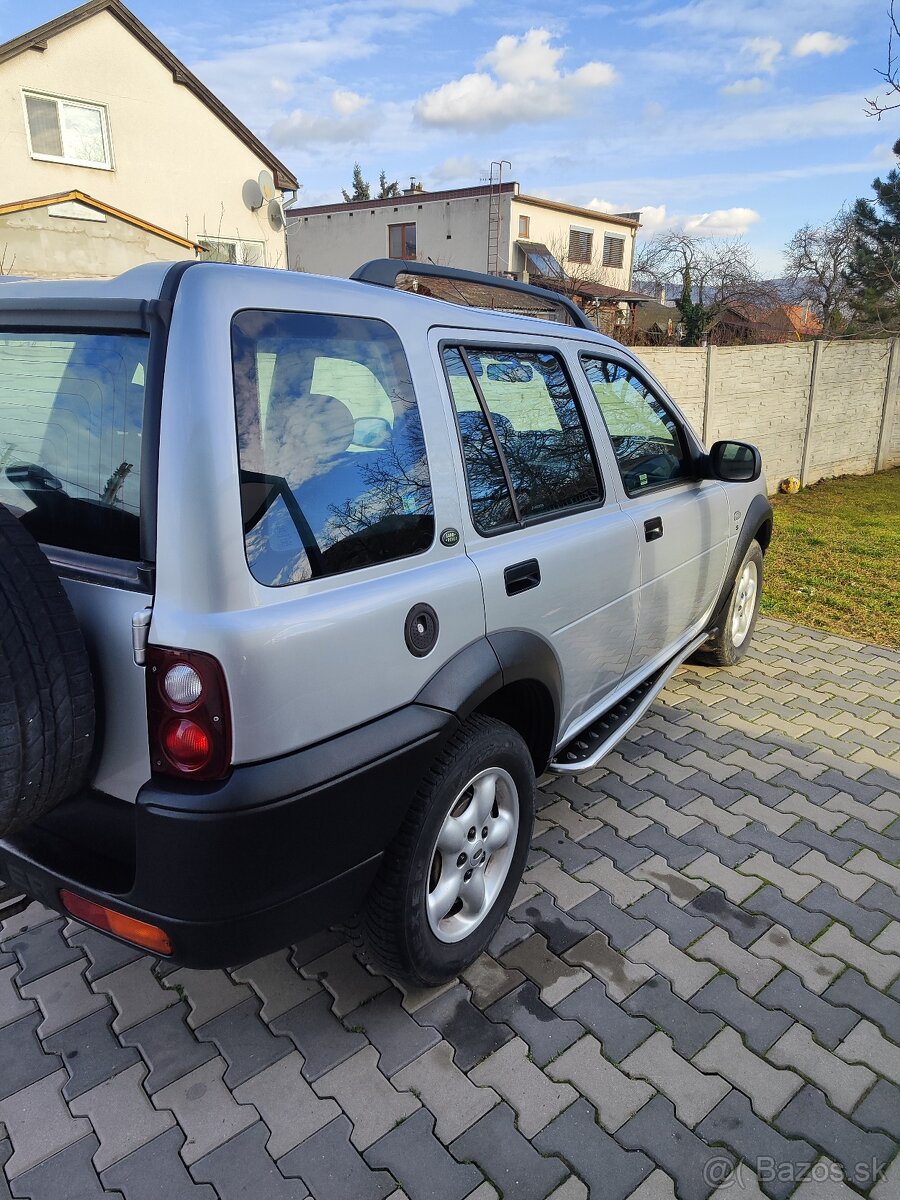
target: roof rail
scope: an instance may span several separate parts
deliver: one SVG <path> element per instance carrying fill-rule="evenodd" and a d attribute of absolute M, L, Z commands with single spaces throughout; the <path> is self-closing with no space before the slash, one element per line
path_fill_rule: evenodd
<path fill-rule="evenodd" d="M 409 260 L 381 258 L 369 261 L 361 266 L 352 274 L 351 279 L 390 288 L 396 287 L 397 278 L 402 274 L 441 278 L 477 284 L 542 299 L 556 307 L 565 310 L 573 325 L 596 333 L 597 329 L 584 312 L 569 298 L 557 292 L 497 276 L 456 268 Z"/>

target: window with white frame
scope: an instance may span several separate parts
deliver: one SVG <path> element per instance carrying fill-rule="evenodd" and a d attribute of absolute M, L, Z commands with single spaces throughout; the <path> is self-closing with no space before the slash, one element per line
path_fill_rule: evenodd
<path fill-rule="evenodd" d="M 244 265 L 265 265 L 265 243 L 261 241 L 202 236 L 198 236 L 197 241 L 204 251 L 203 260 Z"/>
<path fill-rule="evenodd" d="M 25 91 L 24 99 L 30 151 L 32 158 L 111 170 L 113 168 L 107 109 L 103 105 Z"/>
<path fill-rule="evenodd" d="M 605 234 L 603 245 L 603 266 L 619 269 L 623 267 L 625 239 L 618 236 Z"/>

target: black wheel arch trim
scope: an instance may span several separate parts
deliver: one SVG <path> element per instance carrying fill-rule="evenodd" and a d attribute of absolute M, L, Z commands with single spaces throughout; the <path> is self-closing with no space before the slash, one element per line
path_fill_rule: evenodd
<path fill-rule="evenodd" d="M 717 630 L 730 602 L 737 578 L 737 572 L 753 540 L 759 540 L 764 553 L 770 541 L 773 518 L 773 511 L 771 503 L 766 496 L 757 493 L 750 502 L 728 569 L 723 586 L 713 612 L 708 629 L 711 634 Z"/>

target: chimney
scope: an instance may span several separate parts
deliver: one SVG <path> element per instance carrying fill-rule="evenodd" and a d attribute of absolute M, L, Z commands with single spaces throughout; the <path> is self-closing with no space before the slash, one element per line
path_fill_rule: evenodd
<path fill-rule="evenodd" d="M 418 183 L 415 177 L 411 175 L 409 187 L 403 190 L 403 195 L 411 195 L 423 193 L 424 189 L 420 181 Z"/>

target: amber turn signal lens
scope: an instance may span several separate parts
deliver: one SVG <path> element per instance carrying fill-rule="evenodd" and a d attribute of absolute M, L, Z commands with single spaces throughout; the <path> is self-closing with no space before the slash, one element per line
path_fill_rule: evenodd
<path fill-rule="evenodd" d="M 74 917 L 93 927 L 160 955 L 171 956 L 172 946 L 169 937 L 162 929 L 81 897 L 64 888 L 58 894 L 65 910 Z"/>

